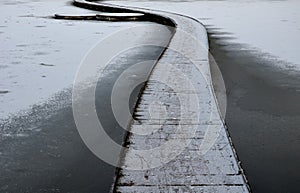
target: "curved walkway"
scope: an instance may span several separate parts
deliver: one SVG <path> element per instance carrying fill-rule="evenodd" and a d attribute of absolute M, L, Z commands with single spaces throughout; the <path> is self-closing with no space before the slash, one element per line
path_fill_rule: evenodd
<path fill-rule="evenodd" d="M 131 9 L 124 7 L 101 3 L 101 4 L 80 0 L 75 0 L 74 4 L 81 7 L 106 12 L 120 12 L 143 13 L 145 20 L 176 27 L 176 30 L 167 49 L 165 50 L 150 76 L 139 102 L 129 130 L 133 133 L 128 133 L 125 144 L 129 144 L 127 150 L 121 158 L 122 168 L 118 170 L 113 192 L 238 192 L 249 192 L 249 188 L 242 170 L 239 164 L 234 150 L 220 114 L 212 85 L 209 63 L 208 42 L 205 28 L 196 20 L 181 15 L 164 12 L 135 8 Z M 166 149 L 160 147 L 156 152 L 147 151 L 140 154 L 138 150 L 153 149 L 169 142 L 170 146 Z M 164 107 L 168 116 L 162 116 L 163 111 L 159 110 Z M 148 112 L 150 108 L 154 109 L 152 113 Z M 143 130 L 148 133 L 144 136 Z M 184 143 L 183 149 L 179 146 Z M 154 132 L 149 132 L 152 128 Z"/>
<path fill-rule="evenodd" d="M 152 169 L 140 171 L 136 171 L 123 169 L 119 173 L 119 177 L 116 182 L 115 191 L 118 192 L 234 192 L 238 193 L 245 192 L 249 192 L 243 173 L 236 159 L 235 153 L 218 110 L 217 103 L 215 99 L 211 82 L 211 78 L 208 55 L 208 42 L 205 29 L 201 24 L 194 20 L 176 15 L 166 14 L 175 21 L 177 27 L 177 31 L 174 35 L 167 50 L 166 50 L 154 69 L 147 86 L 142 95 L 141 100 L 137 108 L 135 119 L 131 127 L 131 132 L 143 128 L 147 128 L 148 125 L 157 125 L 157 131 L 145 136 L 133 134 L 128 138 L 129 148 L 124 157 L 123 164 L 135 165 L 139 163 L 131 163 L 134 156 L 132 149 L 145 149 L 151 147 L 155 147 L 169 140 L 172 136 L 176 134 L 176 130 L 179 120 L 185 131 L 189 132 L 189 129 L 196 127 L 195 135 L 188 136 L 183 133 L 182 138 L 186 139 L 190 137 L 190 143 L 183 152 L 174 159 L 167 163 L 162 163 L 162 166 Z M 170 105 L 168 111 L 172 111 L 176 113 L 171 118 L 163 119 L 160 117 L 149 116 L 148 109 L 151 102 L 156 100 L 163 101 L 165 105 Z M 197 85 L 195 89 L 188 86 L 179 81 L 174 71 L 170 71 L 169 67 L 166 63 L 174 64 L 177 70 L 183 71 L 188 78 L 189 76 L 193 85 Z M 177 90 L 176 95 L 182 95 L 185 101 L 178 102 L 169 88 L 165 85 L 173 85 L 172 89 Z M 183 117 L 177 114 L 180 110 L 180 106 L 183 102 L 187 110 Z M 199 100 L 203 99 L 204 104 L 195 105 L 195 101 L 191 100 L 194 94 Z M 158 81 L 162 76 L 166 81 L 164 86 Z M 201 111 L 199 120 L 193 115 Z M 147 160 L 140 158 L 144 165 L 147 165 Z M 192 62 L 187 62 L 184 56 L 187 56 Z M 174 52 L 171 50 L 179 50 L 180 54 Z M 184 34 L 177 32 L 183 30 Z M 192 37 L 187 39 L 186 35 Z M 181 120 L 177 119 L 179 116 Z"/>

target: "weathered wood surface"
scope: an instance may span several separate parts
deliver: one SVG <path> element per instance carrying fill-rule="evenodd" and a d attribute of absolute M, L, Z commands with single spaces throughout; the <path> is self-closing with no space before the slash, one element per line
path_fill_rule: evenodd
<path fill-rule="evenodd" d="M 115 191 L 120 192 L 238 192 L 249 192 L 248 187 L 228 136 L 217 106 L 212 87 L 208 56 L 208 42 L 205 28 L 195 20 L 165 13 L 177 23 L 177 30 L 168 48 L 154 69 L 136 110 L 135 117 L 130 129 L 132 133 L 128 139 L 129 148 L 122 161 L 123 165 L 116 182 Z M 137 153 L 138 150 L 153 150 L 142 154 Z M 170 143 L 170 148 L 161 148 L 165 143 Z M 186 84 L 185 78 L 189 79 L 192 84 Z M 177 72 L 182 72 L 185 76 L 184 78 Z"/>

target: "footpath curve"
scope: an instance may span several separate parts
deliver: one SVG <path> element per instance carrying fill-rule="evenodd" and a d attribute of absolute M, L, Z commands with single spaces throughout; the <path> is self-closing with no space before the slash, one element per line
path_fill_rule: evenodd
<path fill-rule="evenodd" d="M 125 143 L 128 148 L 122 155 L 120 161 L 123 168 L 117 169 L 115 183 L 112 189 L 113 192 L 234 192 L 238 193 L 245 192 L 250 192 L 250 190 L 227 131 L 218 106 L 213 87 L 210 69 L 208 37 L 205 27 L 198 21 L 192 18 L 178 14 L 139 8 L 132 8 L 104 3 L 99 3 L 83 0 L 75 0 L 74 5 L 80 7 L 103 12 L 128 13 L 142 13 L 141 20 L 149 21 L 173 27 L 175 31 L 169 45 L 162 54 L 152 72 L 137 104 L 134 116 L 129 128 Z M 158 153 L 143 156 L 135 154 L 137 149 L 155 148 L 171 140 L 175 140 L 179 143 L 188 141 L 185 148 L 176 156 L 170 155 L 165 158 L 163 149 Z M 166 118 L 162 118 L 158 112 L 158 116 L 148 114 L 149 108 L 153 101 L 163 101 L 167 111 L 172 113 Z M 183 72 L 189 79 L 193 87 L 178 79 L 177 71 Z M 157 127 L 158 129 L 148 135 L 137 134 L 139 129 Z M 178 124 L 183 128 L 184 133 L 177 133 Z M 161 104 L 154 104 L 154 110 L 161 108 Z M 71 17 L 56 16 L 62 19 L 74 19 Z M 172 64 L 177 70 L 170 69 L 170 66 L 165 64 Z M 176 95 L 180 95 L 183 99 L 179 102 Z M 170 149 L 173 150 L 177 148 L 176 142 Z M 185 105 L 182 115 L 182 101 Z M 136 166 L 136 170 L 132 170 L 130 166 Z M 164 84 L 157 80 L 164 79 Z M 194 98 L 201 99 L 197 102 Z M 139 160 L 133 159 L 139 156 Z M 171 89 L 167 85 L 172 85 Z M 194 131 L 191 135 L 190 130 Z M 200 116 L 195 116 L 200 113 Z"/>

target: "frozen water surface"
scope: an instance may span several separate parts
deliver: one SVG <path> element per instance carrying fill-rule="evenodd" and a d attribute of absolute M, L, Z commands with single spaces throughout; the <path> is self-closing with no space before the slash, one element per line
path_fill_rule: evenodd
<path fill-rule="evenodd" d="M 140 7 L 144 7 L 179 13 L 182 14 L 191 16 L 198 19 L 204 24 L 208 26 L 224 32 L 229 32 L 223 36 L 235 37 L 230 41 L 237 43 L 247 44 L 254 49 L 271 54 L 274 57 L 292 64 L 295 70 L 300 71 L 300 57 L 299 53 L 300 37 L 300 14 L 299 9 L 300 5 L 300 1 L 295 0 L 279 1 L 205 1 L 201 0 L 197 1 L 129 1 L 110 1 L 117 4 L 130 5 Z M 279 67 L 286 68 L 284 64 L 277 66 Z"/>
<path fill-rule="evenodd" d="M 119 30 L 133 25 L 133 23 L 127 22 L 114 23 L 95 21 L 70 21 L 54 20 L 48 17 L 55 13 L 88 14 L 93 12 L 71 6 L 65 1 L 26 1 L 1 1 L 0 11 L 2 16 L 0 20 L 0 75 L 1 79 L 0 86 L 0 118 L 6 117 L 10 113 L 14 113 L 31 105 L 48 99 L 51 95 L 71 85 L 78 66 L 85 53 L 98 41 Z M 300 40 L 300 14 L 298 10 L 300 2 L 292 0 L 288 1 L 171 1 L 125 1 L 111 1 L 114 3 L 165 10 L 185 14 L 197 18 L 207 26 L 224 32 L 223 36 L 234 38 L 229 41 L 247 44 L 256 49 L 271 54 L 264 57 L 273 57 L 291 63 L 290 66 L 276 61 L 277 66 L 284 68 L 291 68 L 296 71 L 300 71 L 300 57 L 298 53 Z M 134 25 L 146 25 L 136 23 Z"/>
<path fill-rule="evenodd" d="M 57 13 L 84 14 L 90 14 L 91 11 L 74 7 L 68 4 L 67 1 L 51 1 L 0 1 L 0 11 L 1 15 L 0 22 L 0 113 L 0 119 L 6 117 L 11 113 L 13 114 L 21 110 L 29 108 L 31 105 L 45 101 L 54 94 L 66 88 L 71 87 L 78 67 L 82 59 L 85 55 L 95 44 L 111 34 L 119 30 L 138 25 L 148 25 L 144 23 L 121 22 L 115 23 L 96 21 L 82 21 L 56 20 L 49 17 Z"/>

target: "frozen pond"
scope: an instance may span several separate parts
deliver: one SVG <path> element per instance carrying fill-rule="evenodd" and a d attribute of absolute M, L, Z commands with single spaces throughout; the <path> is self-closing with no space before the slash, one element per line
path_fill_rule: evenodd
<path fill-rule="evenodd" d="M 0 119 L 6 118 L 10 113 L 14 114 L 22 110 L 26 110 L 32 105 L 38 103 L 42 103 L 52 97 L 56 93 L 68 88 L 72 85 L 76 72 L 81 61 L 89 49 L 91 49 L 95 44 L 114 32 L 130 27 L 144 24 L 139 23 L 121 22 L 115 23 L 95 21 L 79 21 L 55 20 L 48 17 L 58 13 L 66 13 L 75 14 L 92 13 L 90 11 L 74 7 L 70 5 L 65 1 L 51 1 L 0 1 L 0 8 L 1 17 L 0 22 L 0 97 Z"/>
<path fill-rule="evenodd" d="M 299 9 L 300 5 L 300 1 L 295 0 L 279 1 L 233 1 L 207 1 L 203 0 L 195 1 L 137 1 L 131 0 L 129 1 L 110 1 L 117 4 L 130 5 L 140 7 L 144 7 L 173 12 L 191 16 L 199 20 L 208 27 L 217 28 L 216 31 L 227 32 L 222 36 L 232 37 L 231 42 L 246 44 L 252 49 L 265 53 L 265 57 L 285 61 L 287 62 L 277 66 L 283 68 L 286 70 L 295 70 L 300 71 L 300 57 L 299 53 L 300 37 L 300 14 Z"/>
<path fill-rule="evenodd" d="M 99 160 L 95 160 L 85 148 L 76 132 L 70 107 L 70 89 L 80 62 L 91 47 L 114 32 L 136 25 L 147 25 L 146 23 L 85 21 L 55 20 L 49 17 L 56 13 L 89 14 L 93 12 L 71 6 L 63 0 L 29 1 L 6 1 L 0 1 L 0 79 L 0 120 L 9 116 L 13 118 L 12 124 L 3 131 L 4 124 L 0 122 L 1 147 L 0 152 L 2 168 L 6 173 L 0 179 L 6 182 L 22 173 L 23 177 L 29 174 L 27 181 L 22 178 L 10 184 L 19 183 L 19 187 L 29 182 L 35 182 L 36 188 L 52 188 L 58 175 L 62 177 L 62 186 L 67 189 L 76 183 L 80 187 L 81 176 L 77 173 L 89 176 L 94 169 L 93 167 L 82 168 L 78 173 L 78 168 L 86 163 L 99 164 Z M 112 1 L 112 3 L 165 10 L 195 17 L 205 24 L 211 34 L 213 52 L 227 67 L 222 69 L 227 75 L 230 91 L 228 120 L 238 152 L 242 160 L 251 171 L 246 171 L 258 191 L 264 192 L 267 183 L 269 191 L 283 191 L 290 187 L 292 191 L 299 188 L 297 184 L 299 165 L 299 107 L 300 87 L 299 83 L 300 61 L 299 49 L 300 41 L 300 1 L 288 0 L 286 1 L 171 1 Z M 49 123 L 37 118 L 42 111 L 47 113 L 53 109 L 40 111 L 40 107 L 48 103 L 53 103 L 58 113 L 50 119 Z M 87 178 L 85 186 L 98 184 L 97 179 L 93 181 Z M 37 181 L 41 172 L 49 181 Z M 101 163 L 97 169 L 100 174 L 103 170 Z M 29 115 L 20 119 L 18 115 Z M 121 135 L 112 131 L 112 135 Z M 76 175 L 69 179 L 69 174 Z M 31 155 L 36 155 L 34 161 Z M 33 135 L 26 135 L 38 131 Z M 68 163 L 75 163 L 71 167 Z M 3 190 L 9 187 L 2 186 Z M 38 124 L 33 125 L 31 121 Z"/>
<path fill-rule="evenodd" d="M 136 26 L 142 27 L 138 32 L 134 30 L 121 31 L 118 34 L 122 42 L 106 42 L 107 47 L 113 48 L 119 45 L 126 46 L 127 40 L 140 45 L 144 42 L 168 43 L 172 33 L 167 27 L 160 25 L 155 25 L 144 22 L 127 22 L 71 21 L 55 20 L 49 17 L 56 13 L 91 13 L 85 10 L 76 8 L 62 1 L 24 2 L 2 2 L 0 8 L 2 16 L 0 22 L 1 29 L 0 38 L 1 45 L 0 66 L 0 159 L 0 192 L 109 192 L 114 179 L 115 167 L 108 164 L 96 157 L 86 146 L 79 135 L 73 116 L 71 90 L 74 79 L 82 59 L 89 50 L 106 37 L 120 30 Z M 144 80 L 145 71 L 153 69 L 151 65 L 132 70 L 126 70 L 132 65 L 149 60 L 157 60 L 162 51 L 161 47 L 146 46 L 126 50 L 110 61 L 99 76 L 95 93 L 96 97 L 96 111 L 108 134 L 116 143 L 123 144 L 124 130 L 115 119 L 111 107 L 111 94 L 113 86 L 120 74 L 126 71 L 130 76 L 126 77 L 126 81 L 119 83 L 118 97 L 124 98 L 123 94 L 137 77 Z M 129 108 L 132 112 L 140 90 L 142 83 L 130 95 Z M 121 114 L 128 109 L 124 108 L 119 110 Z M 119 154 L 110 157 L 118 160 Z M 100 51 L 100 58 L 105 55 Z M 99 147 L 106 147 L 100 142 Z M 154 35 L 159 31 L 159 36 Z"/>

